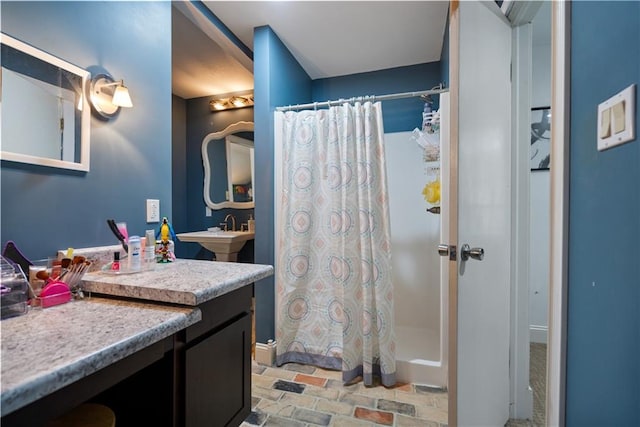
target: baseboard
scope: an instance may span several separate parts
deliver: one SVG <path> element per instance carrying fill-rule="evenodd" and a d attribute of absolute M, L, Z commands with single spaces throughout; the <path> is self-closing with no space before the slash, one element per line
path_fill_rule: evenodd
<path fill-rule="evenodd" d="M 534 325 L 530 325 L 530 342 L 539 343 L 547 343 L 548 331 L 548 327 L 546 326 Z"/>
<path fill-rule="evenodd" d="M 270 339 L 267 344 L 261 343 L 255 343 L 255 359 L 258 363 L 269 366 L 273 366 L 275 362 L 276 354 L 276 342 Z"/>

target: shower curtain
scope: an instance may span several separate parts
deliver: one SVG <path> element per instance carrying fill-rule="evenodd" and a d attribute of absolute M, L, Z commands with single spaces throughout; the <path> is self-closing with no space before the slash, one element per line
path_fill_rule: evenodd
<path fill-rule="evenodd" d="M 372 385 L 374 376 L 379 376 L 383 385 L 389 386 L 395 383 L 395 346 L 389 215 L 383 140 L 382 112 L 380 103 L 365 102 L 332 107 L 327 110 L 276 113 L 277 134 L 281 135 L 282 165 L 276 286 L 276 323 L 277 365 L 294 362 L 341 370 L 346 383 L 361 375 L 365 385 Z"/>

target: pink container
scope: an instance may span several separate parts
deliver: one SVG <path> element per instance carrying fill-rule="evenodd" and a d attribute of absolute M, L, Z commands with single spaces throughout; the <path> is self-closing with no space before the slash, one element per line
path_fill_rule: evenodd
<path fill-rule="evenodd" d="M 57 305 L 66 303 L 70 301 L 72 296 L 68 286 L 65 282 L 55 281 L 47 284 L 42 290 L 39 296 L 42 308 L 45 308 Z"/>

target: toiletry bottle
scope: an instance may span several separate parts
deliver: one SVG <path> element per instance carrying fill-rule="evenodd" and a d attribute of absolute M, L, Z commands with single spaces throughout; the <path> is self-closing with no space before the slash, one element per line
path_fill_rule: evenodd
<path fill-rule="evenodd" d="M 113 255 L 113 261 L 111 266 L 111 270 L 114 271 L 119 271 L 120 269 L 120 254 L 117 250 Z"/>
<path fill-rule="evenodd" d="M 140 271 L 141 267 L 141 241 L 139 236 L 134 235 L 129 237 L 128 245 L 129 247 L 129 257 L 128 255 L 129 263 L 129 271 Z"/>
<path fill-rule="evenodd" d="M 248 222 L 248 231 L 254 233 L 255 233 L 255 221 L 252 216 L 251 213 Z"/>
<path fill-rule="evenodd" d="M 155 235 L 154 230 L 146 230 L 145 234 L 146 246 L 145 245 L 144 261 L 147 267 L 155 262 Z"/>

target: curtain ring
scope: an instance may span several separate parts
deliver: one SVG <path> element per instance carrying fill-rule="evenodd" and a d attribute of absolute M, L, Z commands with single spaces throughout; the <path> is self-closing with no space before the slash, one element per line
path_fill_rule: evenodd
<path fill-rule="evenodd" d="M 316 102 L 314 102 L 314 111 L 317 111 L 317 107 L 318 103 Z"/>

